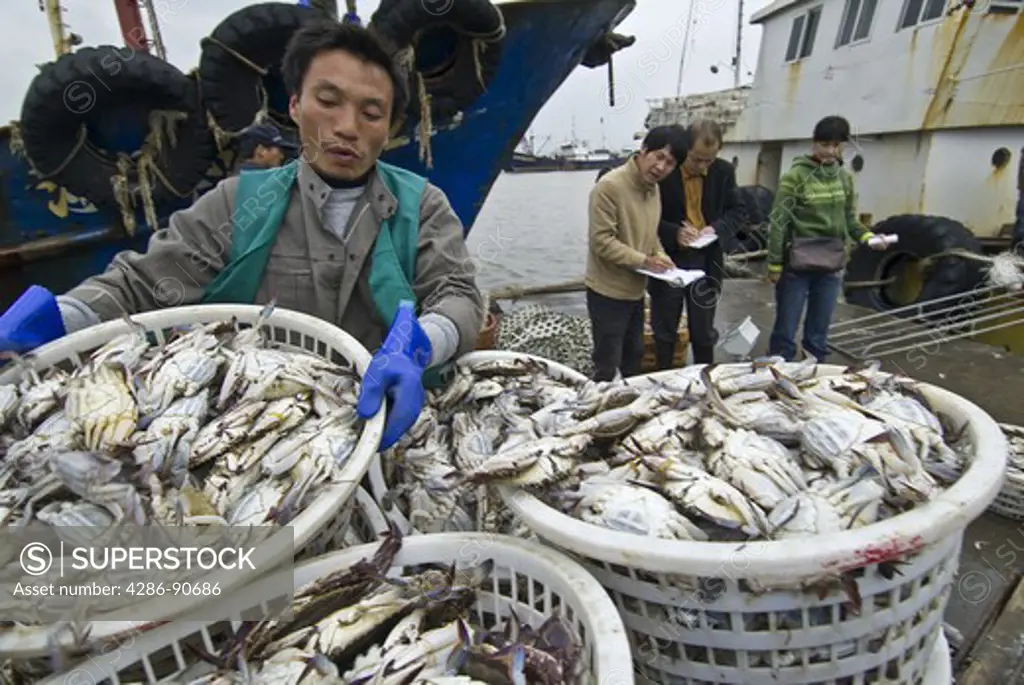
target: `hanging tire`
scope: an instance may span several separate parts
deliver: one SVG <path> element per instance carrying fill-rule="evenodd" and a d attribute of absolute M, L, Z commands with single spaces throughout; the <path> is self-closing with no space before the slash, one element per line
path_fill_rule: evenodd
<path fill-rule="evenodd" d="M 112 178 L 119 174 L 117 148 L 137 162 L 140 149 L 128 150 L 134 143 L 126 132 L 137 122 L 139 147 L 150 122 L 142 123 L 144 114 L 148 120 L 159 110 L 185 114 L 184 118 L 172 123 L 173 138 L 163 134 L 160 145 L 152 155 L 157 172 L 146 174 L 151 183 L 151 197 L 156 208 L 188 196 L 201 181 L 216 156 L 216 145 L 201 113 L 194 82 L 174 66 L 154 56 L 114 46 L 85 47 L 43 66 L 30 84 L 22 105 L 20 127 L 26 156 L 37 174 L 100 206 L 109 208 L 117 204 Z M 138 206 L 141 199 L 137 164 L 132 164 L 126 186 Z"/>
<path fill-rule="evenodd" d="M 773 191 L 763 186 L 737 186 L 737 199 L 747 215 L 747 226 L 739 231 L 736 237 L 740 247 L 739 252 L 752 252 L 767 248 L 767 227 L 774 198 Z"/>
<path fill-rule="evenodd" d="M 203 106 L 213 117 L 217 125 L 225 132 L 237 132 L 251 125 L 265 103 L 270 116 L 281 128 L 294 128 L 288 114 L 287 95 L 281 70 L 281 63 L 291 36 L 304 24 L 321 18 L 320 12 L 312 8 L 284 2 L 265 2 L 245 7 L 227 16 L 202 43 L 199 71 Z M 251 63 L 267 73 L 262 74 L 246 62 Z"/>
<path fill-rule="evenodd" d="M 947 217 L 909 214 L 889 217 L 870 229 L 877 234 L 895 234 L 899 240 L 886 251 L 876 251 L 861 245 L 854 250 L 846 269 L 845 280 L 849 282 L 876 281 L 897 278 L 896 283 L 888 286 L 852 288 L 845 292 L 846 301 L 882 312 L 895 310 L 911 304 L 920 305 L 920 313 L 932 318 L 940 316 L 939 311 L 960 304 L 956 318 L 966 318 L 972 309 L 964 306 L 977 301 L 974 291 L 983 283 L 984 269 L 978 261 L 953 256 L 942 257 L 924 269 L 919 260 L 954 249 L 982 254 L 981 244 L 962 223 Z M 952 298 L 930 305 L 926 303 L 940 298 Z M 913 316 L 919 312 L 908 310 L 908 315 Z"/>
<path fill-rule="evenodd" d="M 505 31 L 504 19 L 499 9 L 488 0 L 385 0 L 371 18 L 370 28 L 393 54 L 411 47 L 416 57 L 415 70 L 422 75 L 425 89 L 431 100 L 430 117 L 433 122 L 447 121 L 467 108 L 486 92 L 500 65 Z M 409 105 L 407 109 L 410 118 L 419 119 L 421 106 L 418 95 L 419 85 L 416 74 L 409 74 Z"/>

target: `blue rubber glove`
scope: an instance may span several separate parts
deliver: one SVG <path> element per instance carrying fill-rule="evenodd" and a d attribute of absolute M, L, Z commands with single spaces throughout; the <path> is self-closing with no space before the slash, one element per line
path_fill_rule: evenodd
<path fill-rule="evenodd" d="M 0 351 L 23 354 L 65 335 L 66 331 L 56 298 L 50 291 L 41 286 L 32 285 L 0 316 Z"/>
<path fill-rule="evenodd" d="M 416 423 L 425 402 L 425 392 L 422 382 L 423 371 L 428 366 L 432 353 L 430 341 L 418 322 L 413 302 L 403 301 L 400 305 L 388 334 L 382 346 L 374 355 L 363 380 L 357 405 L 357 414 L 365 419 L 374 415 L 380 408 L 385 396 L 390 399 L 380 450 L 384 451 L 392 446 Z"/>

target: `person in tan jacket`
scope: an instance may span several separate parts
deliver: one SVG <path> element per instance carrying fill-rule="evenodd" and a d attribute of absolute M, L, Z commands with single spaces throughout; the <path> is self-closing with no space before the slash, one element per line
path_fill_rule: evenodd
<path fill-rule="evenodd" d="M 587 306 L 592 328 L 594 381 L 613 380 L 618 371 L 625 378 L 639 373 L 643 352 L 644 296 L 647 277 L 636 270 L 641 269 L 657 272 L 673 269 L 674 265 L 663 249 L 658 236 L 661 207 L 658 183 L 678 167 L 685 158 L 689 147 L 689 137 L 683 127 L 675 125 L 652 128 L 643 140 L 640 152 L 633 155 L 622 165 L 601 176 L 590 193 L 589 210 L 589 247 L 585 279 Z"/>

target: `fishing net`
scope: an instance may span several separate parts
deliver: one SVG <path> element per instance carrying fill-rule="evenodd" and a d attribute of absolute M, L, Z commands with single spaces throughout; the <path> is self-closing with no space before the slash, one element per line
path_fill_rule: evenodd
<path fill-rule="evenodd" d="M 592 342 L 590 321 L 586 318 L 558 312 L 543 305 L 528 305 L 504 314 L 501 318 L 495 342 L 495 349 L 536 355 L 555 361 L 587 375 L 592 373 Z"/>

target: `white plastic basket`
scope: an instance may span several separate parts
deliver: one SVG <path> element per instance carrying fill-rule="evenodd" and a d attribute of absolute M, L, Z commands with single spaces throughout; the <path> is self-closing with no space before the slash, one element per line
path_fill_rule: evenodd
<path fill-rule="evenodd" d="M 732 683 L 739 684 L 920 682 L 953 584 L 964 528 L 989 506 L 1000 487 L 1006 467 L 1007 440 L 995 422 L 977 406 L 941 388 L 922 384 L 921 389 L 934 406 L 966 426 L 976 452 L 964 477 L 931 502 L 899 516 L 838 535 L 788 541 L 741 543 L 673 541 L 634 535 L 591 525 L 557 511 L 529 493 L 506 487 L 499 489 L 515 515 L 546 542 L 575 556 L 609 592 L 619 608 L 631 640 L 637 674 L 654 683 Z M 824 573 L 856 570 L 863 575 L 857 580 L 862 603 L 860 616 L 841 609 L 848 600 L 846 591 L 833 591 L 825 596 L 782 591 L 756 593 L 751 586 L 786 585 Z M 676 372 L 663 372 L 630 382 L 664 380 Z M 820 375 L 841 374 L 843 367 L 821 365 Z M 879 563 L 903 560 L 895 576 Z M 768 629 L 746 630 L 757 623 L 765 623 Z"/>
<path fill-rule="evenodd" d="M 367 474 L 370 491 L 384 515 L 394 522 L 404 534 L 417 534 L 421 533 L 410 525 L 410 512 L 401 508 L 398 502 L 387 497 L 391 486 L 385 477 L 380 459 L 375 459 L 370 465 Z M 545 358 L 528 354 L 506 351 L 484 350 L 469 353 L 457 359 L 457 363 L 470 363 L 475 362 L 528 360 L 544 364 L 549 370 L 552 378 L 574 383 L 582 383 L 587 381 L 587 377 L 572 368 Z"/>
<path fill-rule="evenodd" d="M 936 637 L 929 662 L 921 685 L 953 685 L 953 672 L 948 641 L 941 627 Z"/>
<path fill-rule="evenodd" d="M 286 541 L 294 540 L 294 551 L 312 550 L 325 551 L 341 545 L 352 513 L 353 494 L 377 453 L 383 431 L 385 413 L 384 408 L 365 422 L 358 443 L 342 469 L 338 485 L 325 492 L 297 514 L 287 528 L 280 532 Z M 361 376 L 365 373 L 371 359 L 369 352 L 351 335 L 323 320 L 298 312 L 276 308 L 263 325 L 272 345 L 305 350 L 340 365 L 353 366 Z M 256 325 L 264 309 L 259 305 L 199 305 L 158 310 L 133 316 L 132 320 L 149 331 L 162 343 L 174 327 L 235 319 L 242 326 Z M 114 320 L 79 331 L 38 348 L 34 354 L 34 366 L 39 372 L 54 366 L 80 367 L 86 360 L 89 353 L 118 336 L 132 331 L 125 320 Z M 23 658 L 42 656 L 49 652 L 50 627 L 45 626 L 25 626 L 15 630 L 0 630 L 0 657 Z M 168 620 L 188 612 L 209 598 L 198 596 L 155 598 L 138 607 L 138 614 Z M 89 640 L 93 643 L 160 622 L 154 618 L 146 622 L 93 621 Z M 292 544 L 275 544 L 268 540 L 260 545 L 251 558 L 256 569 L 270 568 L 286 560 L 272 555 L 285 549 L 292 550 Z M 218 583 L 225 593 L 252 580 L 245 573 L 213 574 L 202 579 Z M 0 375 L 0 385 L 20 382 L 23 369 L 13 366 Z"/>
<path fill-rule="evenodd" d="M 990 507 L 990 511 L 1004 517 L 1016 520 L 1024 520 L 1024 472 L 1012 466 L 1007 467 L 1006 479 L 1001 490 Z M 1008 424 L 998 424 L 1008 437 L 1013 436 L 1019 436 L 1024 437 L 1024 427 Z"/>
<path fill-rule="evenodd" d="M 459 568 L 472 567 L 493 559 L 494 571 L 479 593 L 470 619 L 489 628 L 507 617 L 511 608 L 522 621 L 537 627 L 551 615 L 562 615 L 583 641 L 583 659 L 588 671 L 583 681 L 589 685 L 633 685 L 629 646 L 620 618 L 604 590 L 579 565 L 554 550 L 510 537 L 468 533 L 448 533 L 405 537 L 394 561 L 393 575 L 406 567 L 430 563 L 456 564 Z M 131 682 L 151 685 L 196 661 L 184 644 L 189 643 L 214 654 L 240 629 L 243 619 L 265 604 L 279 580 L 268 576 L 222 600 L 212 612 L 225 617 L 225 621 L 216 623 L 179 620 L 150 632 L 135 634 L 103 654 L 84 661 L 68 671 L 40 681 L 38 685 L 98 684 L 108 679 L 112 685 Z M 295 570 L 294 584 L 296 588 L 332 571 L 349 566 L 374 554 L 377 544 L 349 548 L 305 562 Z"/>

